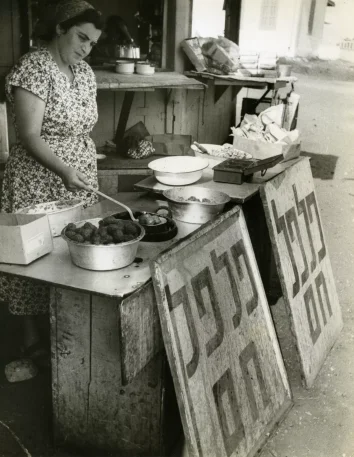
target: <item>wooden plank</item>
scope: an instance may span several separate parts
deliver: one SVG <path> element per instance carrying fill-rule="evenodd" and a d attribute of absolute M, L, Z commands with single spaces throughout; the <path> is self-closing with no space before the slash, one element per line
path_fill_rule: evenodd
<path fill-rule="evenodd" d="M 160 255 L 151 265 L 164 342 L 173 377 L 188 450 L 190 456 L 246 457 L 255 455 L 275 425 L 291 405 L 291 397 L 286 374 L 269 310 L 242 211 L 237 207 L 215 220 L 205 225 L 186 239 Z"/>
<path fill-rule="evenodd" d="M 152 93 L 147 91 L 145 94 L 145 107 L 148 108 L 148 112 L 144 119 L 144 123 L 148 131 L 154 134 L 163 134 L 164 132 L 165 122 L 164 118 L 165 114 L 165 106 L 164 102 L 165 98 L 165 91 L 158 90 Z"/>
<path fill-rule="evenodd" d="M 55 431 L 55 438 L 57 442 L 68 442 L 73 441 L 80 445 L 84 445 L 87 432 L 88 402 L 88 391 L 90 383 L 90 325 L 91 317 L 90 294 L 58 288 L 53 288 L 51 295 L 50 311 L 51 321 L 52 345 L 51 349 L 52 355 L 52 374 L 53 408 Z"/>
<path fill-rule="evenodd" d="M 134 378 L 163 347 L 160 324 L 158 314 L 152 282 L 151 281 L 124 300 L 119 307 L 120 319 L 120 327 L 122 354 L 122 377 L 124 385 L 130 383 Z"/>
<path fill-rule="evenodd" d="M 92 133 L 92 137 L 97 147 L 103 146 L 107 140 L 111 140 L 114 138 L 114 134 L 116 125 L 115 116 L 115 95 L 111 93 L 102 91 L 98 91 L 97 96 L 98 114 L 99 112 L 97 124 L 95 125 Z"/>
<path fill-rule="evenodd" d="M 326 357 L 342 328 L 342 317 L 323 229 L 309 161 L 306 157 L 261 188 L 261 196 L 264 207 L 286 306 L 290 319 L 295 344 L 300 360 L 298 368 L 302 375 L 305 387 L 311 387 Z"/>
<path fill-rule="evenodd" d="M 165 396 L 165 386 L 169 396 L 171 388 L 165 385 L 164 364 L 164 354 L 159 355 L 149 362 L 129 385 L 123 387 L 121 373 L 121 354 L 119 312 L 120 299 L 87 294 L 56 288 L 52 293 L 51 308 L 52 349 L 54 422 L 56 442 L 59 446 L 65 444 L 79 449 L 95 451 L 95 455 L 109 452 L 113 455 L 153 455 L 159 457 L 166 426 Z"/>
<path fill-rule="evenodd" d="M 92 295 L 91 349 L 91 381 L 89 389 L 89 427 L 88 440 L 98 448 L 133 455 L 157 455 L 159 449 L 160 439 L 161 404 L 162 362 L 161 357 L 154 360 L 146 368 L 129 386 L 123 387 L 121 373 L 121 356 L 119 324 L 119 310 L 120 302 L 114 299 Z"/>
<path fill-rule="evenodd" d="M 187 77 L 177 72 L 171 72 L 167 71 L 157 72 L 153 75 L 147 76 L 135 74 L 129 75 L 121 75 L 116 73 L 112 70 L 94 69 L 98 89 L 115 89 L 120 90 L 148 88 L 158 89 L 167 88 L 179 88 L 199 90 L 203 89 L 204 84 L 193 78 Z"/>
<path fill-rule="evenodd" d="M 115 138 L 115 144 L 116 144 L 118 148 L 123 138 L 126 129 L 129 116 L 130 112 L 133 102 L 135 93 L 133 92 L 125 92 L 122 108 L 119 119 L 116 131 Z"/>

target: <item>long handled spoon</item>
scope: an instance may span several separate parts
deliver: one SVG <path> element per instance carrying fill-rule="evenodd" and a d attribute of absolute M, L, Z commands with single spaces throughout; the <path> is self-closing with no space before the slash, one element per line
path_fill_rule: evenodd
<path fill-rule="evenodd" d="M 91 190 L 98 195 L 102 196 L 104 198 L 109 200 L 126 209 L 128 212 L 130 216 L 133 221 L 140 222 L 134 217 L 133 213 L 129 207 L 122 203 L 99 191 L 95 189 L 92 188 Z"/>

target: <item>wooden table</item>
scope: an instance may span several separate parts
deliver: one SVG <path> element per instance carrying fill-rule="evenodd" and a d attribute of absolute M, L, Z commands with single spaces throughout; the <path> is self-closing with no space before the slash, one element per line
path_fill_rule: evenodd
<path fill-rule="evenodd" d="M 174 392 L 161 342 L 160 330 L 149 267 L 149 261 L 174 241 L 159 243 L 141 243 L 137 253 L 137 261 L 123 269 L 105 272 L 84 270 L 72 264 L 65 241 L 60 238 L 54 238 L 54 251 L 27 266 L 0 264 L 0 272 L 44 282 L 51 286 L 50 317 L 52 357 L 52 379 L 54 430 L 55 440 L 58 445 L 68 445 L 85 449 L 133 455 L 165 455 L 181 432 L 178 410 Z M 139 193 L 119 195 L 119 199 L 137 209 L 156 210 L 155 201 Z M 99 217 L 121 211 L 115 204 L 105 201 L 85 210 L 84 218 Z M 132 355 L 127 336 L 140 346 L 139 351 L 133 350 Z M 129 361 L 134 357 L 134 372 L 126 373 L 123 365 L 133 366 Z"/>
<path fill-rule="evenodd" d="M 201 80 L 199 81 L 213 80 L 215 85 L 220 88 L 215 95 L 216 100 L 221 96 L 228 86 L 233 86 L 236 92 L 235 95 L 243 88 L 254 88 L 265 89 L 265 91 L 257 101 L 257 106 L 263 101 L 268 94 L 272 91 L 272 99 L 275 100 L 279 89 L 283 88 L 289 83 L 293 85 L 298 79 L 295 77 L 285 77 L 279 78 L 271 77 L 250 77 L 239 75 L 215 75 L 207 72 L 187 71 L 185 75 Z"/>

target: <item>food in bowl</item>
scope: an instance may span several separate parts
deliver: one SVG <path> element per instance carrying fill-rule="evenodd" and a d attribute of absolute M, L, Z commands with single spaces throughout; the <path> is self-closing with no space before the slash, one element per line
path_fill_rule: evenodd
<path fill-rule="evenodd" d="M 225 193 L 201 187 L 190 186 L 185 188 L 181 187 L 165 190 L 163 193 L 167 200 L 173 217 L 176 220 L 193 224 L 203 224 L 214 218 L 223 211 L 226 204 L 230 201 L 230 197 Z"/>
<path fill-rule="evenodd" d="M 91 270 L 100 271 L 105 271 L 123 268 L 133 263 L 138 249 L 139 243 L 145 235 L 144 227 L 140 226 L 137 222 L 129 220 L 123 221 L 111 216 L 103 219 L 98 218 L 80 221 L 75 224 L 68 224 L 62 231 L 62 237 L 67 242 L 72 262 L 79 267 Z"/>
<path fill-rule="evenodd" d="M 189 198 L 185 199 L 182 197 L 178 197 L 178 201 L 186 201 L 204 203 L 211 203 L 211 200 L 207 198 L 201 198 L 201 199 L 194 196 L 190 196 Z"/>
<path fill-rule="evenodd" d="M 78 227 L 73 223 L 68 224 L 64 232 L 65 236 L 72 241 L 79 243 L 94 245 L 102 245 L 117 244 L 133 240 L 140 236 L 142 231 L 140 226 L 136 223 L 132 221 L 125 221 L 111 216 L 100 220 L 97 226 L 90 222 L 85 222 L 84 225 Z"/>
<path fill-rule="evenodd" d="M 156 179 L 161 183 L 173 186 L 187 185 L 198 181 L 201 177 L 204 169 L 208 167 L 209 163 L 207 160 L 200 158 L 189 156 L 171 156 L 157 159 L 149 163 L 149 168 L 153 170 Z"/>
<path fill-rule="evenodd" d="M 138 219 L 140 224 L 148 226 L 158 225 L 166 222 L 166 218 L 162 218 L 157 215 L 146 213 L 147 214 L 142 214 Z"/>

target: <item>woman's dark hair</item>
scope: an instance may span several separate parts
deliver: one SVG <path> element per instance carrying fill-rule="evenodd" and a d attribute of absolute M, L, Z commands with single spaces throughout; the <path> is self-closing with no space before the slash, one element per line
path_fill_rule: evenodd
<path fill-rule="evenodd" d="M 101 14 L 97 10 L 93 9 L 87 9 L 82 13 L 59 24 L 61 28 L 66 33 L 71 27 L 85 23 L 91 23 L 99 30 L 103 30 L 103 23 Z M 34 32 L 33 38 L 45 41 L 51 41 L 56 35 L 56 23 L 49 23 L 46 32 L 38 33 Z"/>

